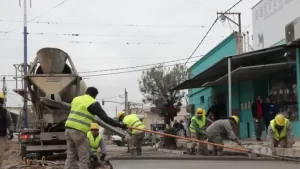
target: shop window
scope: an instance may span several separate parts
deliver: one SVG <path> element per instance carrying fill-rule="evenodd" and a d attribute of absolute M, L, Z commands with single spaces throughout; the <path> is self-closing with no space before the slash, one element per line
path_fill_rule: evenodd
<path fill-rule="evenodd" d="M 203 104 L 205 103 L 204 96 L 201 96 L 200 99 L 200 103 Z"/>
<path fill-rule="evenodd" d="M 269 97 L 270 95 L 272 101 L 277 107 L 278 112 L 283 114 L 291 121 L 296 121 L 299 119 L 298 114 L 297 93 L 296 85 L 297 87 L 296 78 L 296 66 L 294 65 L 292 66 L 287 66 L 287 68 L 270 76 L 269 81 Z"/>

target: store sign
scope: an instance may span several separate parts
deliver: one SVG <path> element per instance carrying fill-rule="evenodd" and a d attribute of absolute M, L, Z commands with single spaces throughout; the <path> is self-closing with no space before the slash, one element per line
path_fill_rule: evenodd
<path fill-rule="evenodd" d="M 285 39 L 285 26 L 292 21 L 298 17 L 300 17 L 300 0 L 263 0 L 257 4 L 252 10 L 253 26 L 253 47 L 255 50 L 264 48 L 272 46 L 277 43 Z"/>

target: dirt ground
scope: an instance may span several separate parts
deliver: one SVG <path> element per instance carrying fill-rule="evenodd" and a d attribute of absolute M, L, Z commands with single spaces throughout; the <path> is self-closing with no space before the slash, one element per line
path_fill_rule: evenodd
<path fill-rule="evenodd" d="M 17 142 L 13 142 L 9 141 L 6 144 L 6 149 L 4 153 L 3 161 L 3 165 L 2 168 L 5 169 L 19 169 L 17 168 L 12 168 L 10 167 L 18 165 L 22 164 L 22 160 L 20 154 L 20 148 L 18 143 Z M 26 168 L 23 167 L 22 169 L 61 169 L 64 167 L 51 167 L 35 166 L 31 166 Z M 98 169 L 110 169 L 110 166 L 105 166 L 97 168 Z M 64 160 L 61 160 L 57 161 L 53 161 L 56 163 L 63 164 L 64 162 Z"/>
<path fill-rule="evenodd" d="M 3 168 L 5 169 L 9 167 L 14 165 L 21 164 L 20 150 L 19 146 L 20 145 L 16 142 L 7 141 L 6 144 L 6 151 L 4 152 L 3 163 Z"/>

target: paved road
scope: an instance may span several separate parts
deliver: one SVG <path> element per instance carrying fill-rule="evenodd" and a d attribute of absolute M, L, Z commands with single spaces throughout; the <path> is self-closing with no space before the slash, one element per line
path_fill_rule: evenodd
<path fill-rule="evenodd" d="M 220 169 L 218 168 L 227 169 L 241 169 L 239 168 L 248 169 L 258 168 L 267 169 L 285 168 L 292 169 L 299 169 L 299 164 L 281 162 L 271 161 L 229 161 L 211 160 L 209 161 L 195 160 L 143 160 L 112 160 L 111 163 L 114 169 L 170 169 L 188 169 L 201 168 Z"/>

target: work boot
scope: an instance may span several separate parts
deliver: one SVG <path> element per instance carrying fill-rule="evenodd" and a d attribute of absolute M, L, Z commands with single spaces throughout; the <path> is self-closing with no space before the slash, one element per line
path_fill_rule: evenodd
<path fill-rule="evenodd" d="M 132 157 L 136 157 L 137 155 L 137 151 L 135 150 L 131 150 L 131 155 Z"/>
<path fill-rule="evenodd" d="M 191 148 L 189 155 L 190 154 L 191 155 L 195 155 L 196 153 L 195 148 Z"/>
<path fill-rule="evenodd" d="M 137 149 L 137 156 L 141 156 L 142 154 L 142 150 L 141 149 Z"/>

